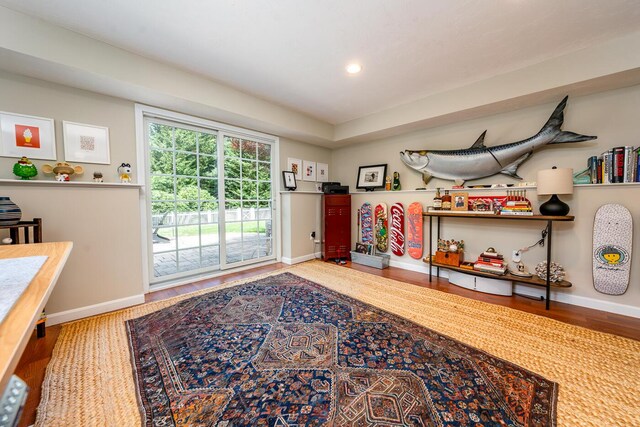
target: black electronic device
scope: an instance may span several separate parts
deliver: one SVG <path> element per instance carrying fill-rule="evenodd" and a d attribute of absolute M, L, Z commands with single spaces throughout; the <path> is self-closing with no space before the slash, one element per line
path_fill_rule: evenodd
<path fill-rule="evenodd" d="M 331 186 L 339 186 L 340 184 L 340 182 L 323 182 L 322 185 L 322 192 L 326 194 L 332 194 L 327 192 L 327 188 Z"/>
<path fill-rule="evenodd" d="M 325 190 L 324 189 L 324 194 L 349 194 L 349 186 L 345 186 L 341 185 L 337 184 L 339 185 L 335 185 L 327 186 Z"/>

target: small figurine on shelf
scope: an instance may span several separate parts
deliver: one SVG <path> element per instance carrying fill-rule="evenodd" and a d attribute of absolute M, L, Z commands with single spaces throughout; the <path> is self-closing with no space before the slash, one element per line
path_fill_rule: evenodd
<path fill-rule="evenodd" d="M 131 183 L 132 168 L 130 164 L 128 163 L 122 163 L 117 169 L 117 170 L 119 174 L 120 181 L 123 183 Z"/>
<path fill-rule="evenodd" d="M 390 192 L 392 183 L 391 178 L 390 176 L 387 176 L 385 182 L 385 190 Z"/>
<path fill-rule="evenodd" d="M 98 183 L 102 183 L 103 181 L 103 176 L 102 172 L 98 171 L 95 171 L 93 174 L 93 181 Z"/>
<path fill-rule="evenodd" d="M 33 177 L 37 175 L 38 173 L 36 166 L 24 155 L 18 162 L 14 164 L 13 169 L 13 173 L 21 179 L 24 180 L 28 180 Z"/>
<path fill-rule="evenodd" d="M 55 174 L 56 181 L 63 182 L 68 182 L 73 174 L 78 175 L 83 174 L 84 170 L 82 166 L 78 166 L 72 167 L 69 163 L 63 162 L 58 162 L 53 166 L 46 164 L 42 166 L 42 171 L 46 174 Z"/>
<path fill-rule="evenodd" d="M 393 179 L 392 190 L 395 191 L 399 191 L 401 190 L 400 177 L 398 172 L 396 170 L 393 175 Z"/>

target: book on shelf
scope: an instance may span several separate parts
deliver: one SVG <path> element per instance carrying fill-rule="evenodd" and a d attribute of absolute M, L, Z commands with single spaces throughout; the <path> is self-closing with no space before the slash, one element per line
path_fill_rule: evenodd
<path fill-rule="evenodd" d="M 481 265 L 477 265 L 479 264 L 477 263 L 475 264 L 474 265 L 474 270 L 484 272 L 498 274 L 505 274 L 507 270 L 507 266 L 499 267 L 493 267 Z"/>
<path fill-rule="evenodd" d="M 504 256 L 503 255 L 496 252 L 489 252 L 485 251 L 481 253 L 480 257 L 488 258 L 493 259 L 500 259 L 500 260 L 504 259 Z"/>
<path fill-rule="evenodd" d="M 612 150 L 612 178 L 611 183 L 620 183 L 624 182 L 624 163 L 625 147 L 614 147 Z"/>
<path fill-rule="evenodd" d="M 531 211 L 508 211 L 502 210 L 499 215 L 508 216 L 532 216 L 535 214 Z"/>
<path fill-rule="evenodd" d="M 502 268 L 504 265 L 504 263 L 498 262 L 485 261 L 484 259 L 478 259 L 475 264 L 477 265 L 491 267 L 497 267 Z"/>

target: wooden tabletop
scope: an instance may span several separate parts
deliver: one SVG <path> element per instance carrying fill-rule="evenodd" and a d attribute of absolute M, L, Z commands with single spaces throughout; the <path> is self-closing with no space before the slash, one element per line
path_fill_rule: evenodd
<path fill-rule="evenodd" d="M 67 260 L 73 246 L 72 242 L 55 242 L 53 243 L 44 243 L 0 246 L 0 259 L 15 258 L 34 256 L 48 256 L 47 260 L 0 324 L 0 394 L 4 391 L 6 385 L 17 364 L 53 288 Z"/>
<path fill-rule="evenodd" d="M 537 215 L 505 215 L 487 214 L 473 213 L 470 211 L 428 211 L 423 213 L 423 217 L 459 217 L 472 218 L 497 219 L 520 220 L 536 220 L 559 221 L 574 221 L 574 216 L 559 216 Z"/>

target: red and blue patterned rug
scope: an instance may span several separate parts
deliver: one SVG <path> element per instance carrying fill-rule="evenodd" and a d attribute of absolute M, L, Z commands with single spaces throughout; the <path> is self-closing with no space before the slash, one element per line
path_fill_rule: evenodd
<path fill-rule="evenodd" d="M 145 426 L 278 426 L 370 426 L 381 427 L 404 426 L 555 426 L 558 385 L 536 374 L 392 314 L 330 290 L 289 272 L 197 296 L 145 316 L 127 322 L 138 394 Z"/>

